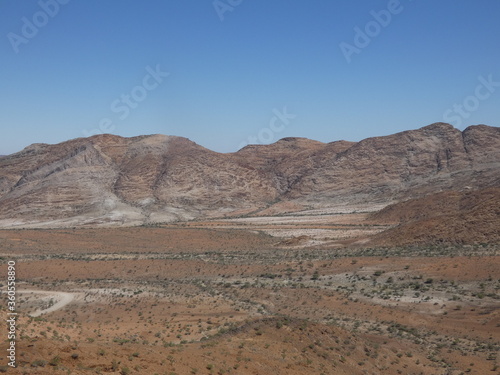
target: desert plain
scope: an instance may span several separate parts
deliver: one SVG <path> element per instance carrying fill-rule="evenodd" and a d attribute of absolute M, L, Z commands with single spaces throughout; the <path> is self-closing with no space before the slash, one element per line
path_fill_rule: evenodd
<path fill-rule="evenodd" d="M 15 260 L 17 272 L 17 307 L 20 314 L 17 327 L 17 369 L 12 369 L 2 363 L 1 372 L 17 374 L 153 374 L 164 375 L 205 374 L 423 374 L 427 375 L 499 374 L 500 324 L 500 257 L 498 245 L 486 244 L 369 245 L 395 224 L 378 220 L 369 212 L 346 212 L 331 214 L 311 212 L 257 217 L 233 217 L 121 228 L 14 229 L 0 231 L 1 261 Z M 2 340 L 1 351 L 6 353 L 7 341 Z M 7 312 L 4 304 L 1 311 L 3 320 Z"/>

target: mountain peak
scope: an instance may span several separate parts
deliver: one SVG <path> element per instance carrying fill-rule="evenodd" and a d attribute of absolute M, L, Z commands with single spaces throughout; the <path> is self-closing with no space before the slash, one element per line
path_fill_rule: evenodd
<path fill-rule="evenodd" d="M 418 130 L 451 130 L 455 129 L 452 124 L 441 122 L 437 122 L 423 127 Z"/>

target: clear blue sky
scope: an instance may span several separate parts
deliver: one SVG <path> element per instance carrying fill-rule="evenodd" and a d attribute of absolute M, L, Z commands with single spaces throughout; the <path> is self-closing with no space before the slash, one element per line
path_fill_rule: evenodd
<path fill-rule="evenodd" d="M 448 118 L 459 128 L 481 123 L 500 127 L 500 82 L 500 55 L 500 0 L 400 0 L 382 1 L 313 0 L 220 0 L 216 11 L 213 0 L 106 0 L 53 0 L 0 0 L 0 154 L 13 153 L 32 143 L 54 143 L 103 131 L 125 136 L 157 133 L 184 136 L 208 148 L 222 152 L 235 151 L 249 140 L 258 143 L 273 141 L 290 136 L 306 137 L 326 142 L 342 139 L 353 141 L 419 127 Z M 341 44 L 358 48 L 347 60 Z M 171 74 L 154 79 L 148 71 L 158 69 Z M 289 117 L 284 123 L 275 115 L 286 108 Z M 371 33 L 369 43 L 358 35 L 356 29 Z M 382 14 L 377 22 L 372 11 Z M 454 104 L 465 105 L 459 113 Z"/>

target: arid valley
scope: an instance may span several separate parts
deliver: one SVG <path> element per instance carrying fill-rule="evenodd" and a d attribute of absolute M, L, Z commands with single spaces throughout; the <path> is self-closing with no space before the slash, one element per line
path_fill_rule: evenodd
<path fill-rule="evenodd" d="M 500 375 L 500 1 L 333 0 L 147 0 L 0 0 L 0 281 L 0 375 Z"/>
<path fill-rule="evenodd" d="M 3 263 L 15 261 L 17 282 L 17 369 L 2 365 L 0 372 L 19 374 L 149 374 L 167 375 L 212 374 L 419 375 L 500 374 L 500 203 L 498 143 L 499 128 L 474 128 L 464 137 L 466 152 L 450 138 L 463 136 L 448 125 L 436 125 L 389 138 L 382 137 L 357 144 L 323 144 L 302 140 L 284 140 L 253 153 L 251 146 L 229 160 L 201 149 L 177 161 L 174 152 L 157 147 L 165 140 L 156 138 L 141 148 L 125 145 L 130 140 L 97 138 L 76 140 L 77 145 L 39 146 L 0 159 L 2 175 L 0 254 Z M 198 162 L 226 173 L 215 183 Z M 386 153 L 379 151 L 383 142 L 400 144 Z M 379 165 L 384 170 L 383 179 L 369 177 Z M 194 200 L 210 202 L 194 213 Z M 0 350 L 7 352 L 8 340 L 2 340 Z M 7 318 L 6 304 L 2 305 L 2 320 Z M 408 155 L 402 167 L 399 152 Z M 183 167 L 189 160 L 190 176 Z M 118 171 L 128 167 L 126 175 Z"/>

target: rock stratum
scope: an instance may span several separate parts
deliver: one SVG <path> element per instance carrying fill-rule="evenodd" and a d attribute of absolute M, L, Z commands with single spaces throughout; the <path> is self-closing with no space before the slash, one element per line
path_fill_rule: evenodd
<path fill-rule="evenodd" d="M 330 212 L 381 207 L 397 202 L 449 190 L 464 191 L 500 186 L 500 128 L 483 125 L 471 126 L 461 131 L 448 124 L 437 123 L 419 129 L 355 142 L 340 141 L 325 143 L 302 138 L 284 138 L 271 145 L 250 145 L 236 152 L 223 154 L 211 151 L 185 138 L 172 136 L 155 135 L 126 138 L 107 134 L 75 139 L 55 145 L 34 144 L 15 154 L 0 157 L 0 227 L 47 227 L 133 225 L 248 214 L 257 215 L 263 211 L 277 213 L 318 209 Z"/>

